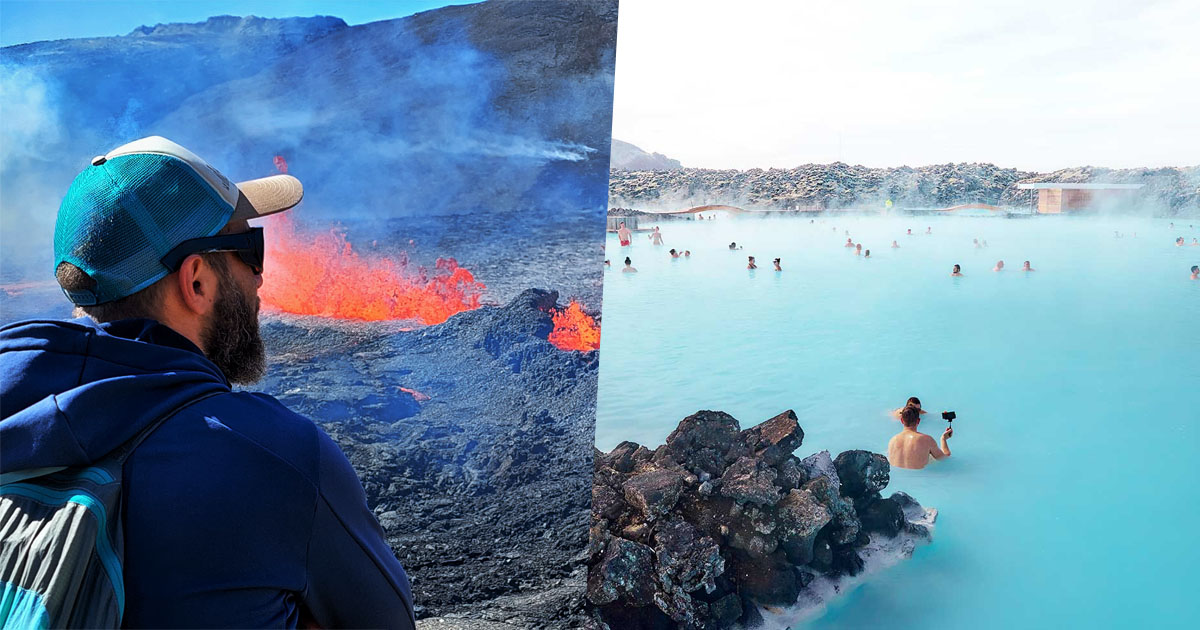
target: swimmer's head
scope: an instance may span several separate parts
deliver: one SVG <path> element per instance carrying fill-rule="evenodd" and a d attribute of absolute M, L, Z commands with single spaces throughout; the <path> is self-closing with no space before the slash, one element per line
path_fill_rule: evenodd
<path fill-rule="evenodd" d="M 781 260 L 781 258 L 780 258 L 776 257 L 778 258 L 773 259 L 773 261 L 775 264 L 779 264 Z"/>
<path fill-rule="evenodd" d="M 755 257 L 753 256 L 748 256 L 748 261 L 752 263 L 755 261 Z"/>
<path fill-rule="evenodd" d="M 915 406 L 919 410 L 921 407 L 921 402 L 918 398 L 914 396 L 909 398 L 906 402 L 906 406 Z"/>
<path fill-rule="evenodd" d="M 625 265 L 631 265 L 631 259 L 630 257 L 626 257 L 624 261 Z"/>
<path fill-rule="evenodd" d="M 900 419 L 904 426 L 910 428 L 916 427 L 920 421 L 920 410 L 918 407 L 910 406 L 905 406 L 900 412 Z"/>
<path fill-rule="evenodd" d="M 1004 267 L 1004 262 L 1001 260 L 996 263 L 996 268 L 998 268 L 999 269 Z"/>
<path fill-rule="evenodd" d="M 1200 266 L 1194 265 L 1191 268 L 1191 272 L 1194 273 L 1200 272 Z"/>
<path fill-rule="evenodd" d="M 673 248 L 669 250 L 669 253 L 673 255 L 676 254 L 676 250 Z"/>
<path fill-rule="evenodd" d="M 955 264 L 953 267 L 953 271 L 954 273 L 958 273 L 962 270 L 959 264 Z"/>

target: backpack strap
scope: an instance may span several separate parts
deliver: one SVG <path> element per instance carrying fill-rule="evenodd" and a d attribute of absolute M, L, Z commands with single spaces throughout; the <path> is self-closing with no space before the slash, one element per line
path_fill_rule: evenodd
<path fill-rule="evenodd" d="M 168 420 L 189 406 L 211 397 L 230 392 L 223 390 L 204 394 L 186 401 L 145 427 L 138 433 L 108 456 L 106 458 L 122 464 L 133 452 L 138 446 Z"/>

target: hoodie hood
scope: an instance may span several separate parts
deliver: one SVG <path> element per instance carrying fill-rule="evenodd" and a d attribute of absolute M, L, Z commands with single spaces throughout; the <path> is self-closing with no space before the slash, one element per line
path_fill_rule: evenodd
<path fill-rule="evenodd" d="M 99 324 L 86 317 L 67 321 L 27 321 L 0 327 L 0 464 L 0 473 L 45 467 L 90 465 L 109 454 L 147 426 L 193 399 L 231 389 L 223 374 L 191 341 L 164 325 L 149 319 L 135 319 Z"/>

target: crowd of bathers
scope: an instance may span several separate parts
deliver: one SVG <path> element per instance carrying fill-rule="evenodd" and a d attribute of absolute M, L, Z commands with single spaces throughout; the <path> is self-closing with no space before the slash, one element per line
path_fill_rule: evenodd
<path fill-rule="evenodd" d="M 862 243 L 856 243 L 849 235 L 849 230 L 843 231 L 847 237 L 843 247 L 854 249 L 856 255 L 866 259 L 870 259 L 870 249 L 864 249 Z M 692 251 L 673 248 L 668 252 L 672 259 L 690 258 Z M 663 241 L 659 227 L 655 226 L 648 236 L 654 245 L 662 245 Z M 627 273 L 636 273 L 637 269 L 633 267 L 631 258 L 627 256 L 624 260 L 625 265 L 621 271 Z M 973 248 L 980 249 L 989 247 L 986 239 L 973 238 Z M 954 264 L 950 276 L 955 277 L 964 277 L 961 264 Z M 747 256 L 747 270 L 758 269 L 755 256 Z M 1200 279 L 1200 266 L 1194 265 L 1190 268 L 1192 280 Z M 1029 260 L 1024 260 L 1020 271 L 1027 272 L 1036 271 Z M 998 260 L 993 267 L 992 272 L 1002 272 L 1005 268 L 1004 260 Z M 621 237 L 621 246 L 631 245 L 631 239 L 626 231 Z M 777 257 L 772 260 L 775 271 L 782 272 L 781 258 Z M 743 250 L 743 246 L 731 241 L 728 246 L 729 251 Z M 1187 245 L 1184 237 L 1180 236 L 1175 241 L 1175 245 L 1179 247 Z M 897 240 L 893 240 L 889 248 L 896 249 L 901 248 Z M 1200 246 L 1200 240 L 1193 238 L 1190 246 Z M 925 235 L 933 235 L 932 227 L 928 226 Z M 907 236 L 913 236 L 913 230 L 909 227 L 906 231 Z M 611 266 L 610 259 L 603 262 L 606 268 Z M 1116 237 L 1121 237 L 1121 232 L 1115 232 Z M 1175 228 L 1172 222 L 1169 227 Z M 626 229 L 623 223 L 621 229 Z M 837 231 L 836 225 L 832 230 Z M 810 219 L 810 223 L 816 222 Z"/>

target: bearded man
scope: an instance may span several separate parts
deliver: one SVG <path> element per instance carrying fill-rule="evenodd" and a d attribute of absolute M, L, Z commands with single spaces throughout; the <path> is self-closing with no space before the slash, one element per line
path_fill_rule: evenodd
<path fill-rule="evenodd" d="M 58 211 L 54 241 L 55 277 L 76 309 L 74 320 L 20 322 L 0 328 L 0 473 L 88 466 L 133 442 L 137 447 L 122 465 L 124 627 L 415 627 L 410 584 L 367 504 L 361 484 L 343 453 L 323 431 L 266 394 L 232 391 L 231 384 L 250 384 L 264 376 L 265 358 L 257 320 L 264 262 L 263 228 L 251 228 L 246 221 L 294 207 L 304 194 L 299 181 L 286 174 L 235 184 L 190 151 L 162 137 L 148 137 L 99 156 L 74 180 Z"/>

